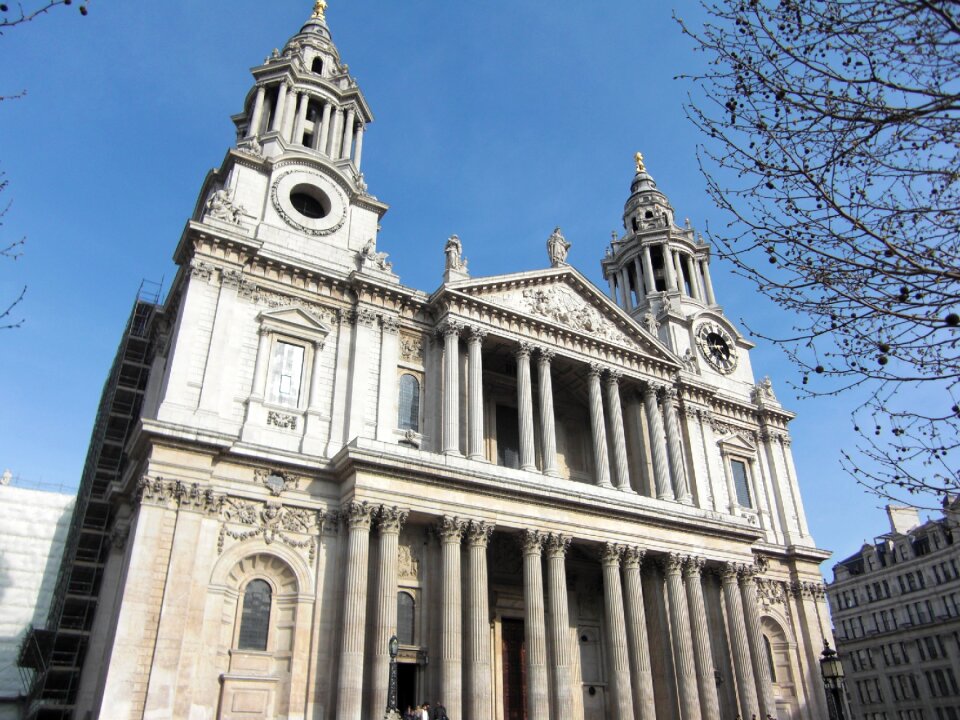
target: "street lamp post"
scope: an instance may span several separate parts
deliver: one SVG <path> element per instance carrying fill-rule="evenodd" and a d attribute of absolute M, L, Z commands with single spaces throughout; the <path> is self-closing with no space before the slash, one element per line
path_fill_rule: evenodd
<path fill-rule="evenodd" d="M 396 660 L 399 649 L 399 642 L 397 636 L 393 635 L 389 641 L 389 651 L 390 659 L 388 692 L 387 705 L 384 718 L 387 720 L 400 720 L 400 716 L 397 705 L 398 686 L 397 669 L 397 664 Z"/>
<path fill-rule="evenodd" d="M 827 696 L 831 720 L 852 720 L 847 703 L 846 692 L 844 681 L 844 673 L 841 661 L 836 651 L 830 647 L 829 643 L 825 638 L 824 647 L 820 660 L 821 669 Z"/>

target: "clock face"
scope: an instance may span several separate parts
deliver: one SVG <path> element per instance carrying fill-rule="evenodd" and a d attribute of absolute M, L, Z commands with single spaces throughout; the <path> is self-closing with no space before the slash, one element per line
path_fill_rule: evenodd
<path fill-rule="evenodd" d="M 711 366 L 720 372 L 726 374 L 730 373 L 736 368 L 738 359 L 734 342 L 728 333 L 720 326 L 713 322 L 705 322 L 700 325 L 696 332 L 697 345 L 702 355 Z"/>

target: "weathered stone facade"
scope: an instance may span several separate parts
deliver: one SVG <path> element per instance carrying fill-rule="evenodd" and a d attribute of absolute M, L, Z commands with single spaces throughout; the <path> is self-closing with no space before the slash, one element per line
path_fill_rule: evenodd
<path fill-rule="evenodd" d="M 166 302 L 153 318 L 150 377 L 122 476 L 110 489 L 116 516 L 130 526 L 127 542 L 111 550 L 92 634 L 98 655 L 87 657 L 74 706 L 75 718 L 369 718 L 382 716 L 387 701 L 388 639 L 398 634 L 400 704 L 442 700 L 451 718 L 652 718 L 825 717 L 817 658 L 827 624 L 818 565 L 828 554 L 816 549 L 805 522 L 787 430 L 792 414 L 780 408 L 769 383 L 755 384 L 748 356 L 751 345 L 723 315 L 709 281 L 709 247 L 672 223 L 672 209 L 639 160 L 624 218 L 625 235 L 614 239 L 603 265 L 614 297 L 608 297 L 566 262 L 570 246 L 558 229 L 548 238 L 544 270 L 472 279 L 459 238 L 446 242 L 444 283 L 431 295 L 403 286 L 375 242 L 385 205 L 370 194 L 360 172 L 363 134 L 373 115 L 330 38 L 321 2 L 314 15 L 286 47 L 253 71 L 256 83 L 236 121 L 239 143 L 205 182 L 175 255 L 180 268 Z"/>

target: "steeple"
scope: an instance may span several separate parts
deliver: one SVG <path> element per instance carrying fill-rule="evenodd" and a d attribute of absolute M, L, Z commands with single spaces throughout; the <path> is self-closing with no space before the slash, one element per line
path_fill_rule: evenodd
<path fill-rule="evenodd" d="M 286 153 L 314 153 L 331 162 L 362 185 L 360 173 L 365 127 L 374 119 L 371 110 L 333 42 L 326 18 L 327 1 L 317 0 L 310 16 L 299 32 L 287 42 L 282 51 L 275 49 L 263 64 L 251 70 L 256 82 L 246 99 L 244 111 L 233 118 L 241 145 L 272 159 Z"/>
<path fill-rule="evenodd" d="M 672 313 L 679 316 L 689 316 L 716 304 L 709 272 L 710 248 L 695 233 L 688 220 L 682 229 L 674 223 L 674 210 L 665 194 L 659 190 L 644 161 L 643 155 L 638 152 L 635 156 L 636 167 L 629 197 L 625 204 L 623 218 L 624 236 L 615 233 L 602 264 L 603 273 L 609 284 L 611 297 L 626 311 L 649 326 L 651 317 L 659 321 L 661 315 Z"/>

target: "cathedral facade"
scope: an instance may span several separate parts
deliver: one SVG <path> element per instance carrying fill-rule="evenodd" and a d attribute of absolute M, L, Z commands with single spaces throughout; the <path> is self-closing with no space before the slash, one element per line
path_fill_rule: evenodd
<path fill-rule="evenodd" d="M 332 40 L 321 1 L 303 28 L 253 72 L 255 83 L 235 121 L 239 141 L 206 179 L 174 255 L 179 270 L 165 303 L 138 302 L 106 390 L 51 621 L 26 642 L 20 662 L 36 671 L 31 718 L 356 720 L 384 716 L 390 694 L 391 638 L 396 636 L 396 690 L 399 707 L 441 701 L 452 720 L 606 718 L 649 720 L 819 719 L 827 716 L 817 657 L 829 630 L 818 564 L 829 555 L 815 547 L 804 516 L 787 427 L 793 415 L 781 407 L 768 380 L 756 382 L 748 357 L 752 346 L 723 314 L 710 279 L 710 249 L 689 225 L 676 225 L 673 209 L 638 155 L 622 222 L 601 263 L 610 287 L 600 290 L 566 262 L 569 244 L 558 229 L 547 238 L 543 270 L 472 278 L 456 235 L 436 248 L 443 279 L 432 295 L 403 286 L 376 240 L 385 205 L 368 191 L 361 170 L 364 134 L 373 114 Z"/>

